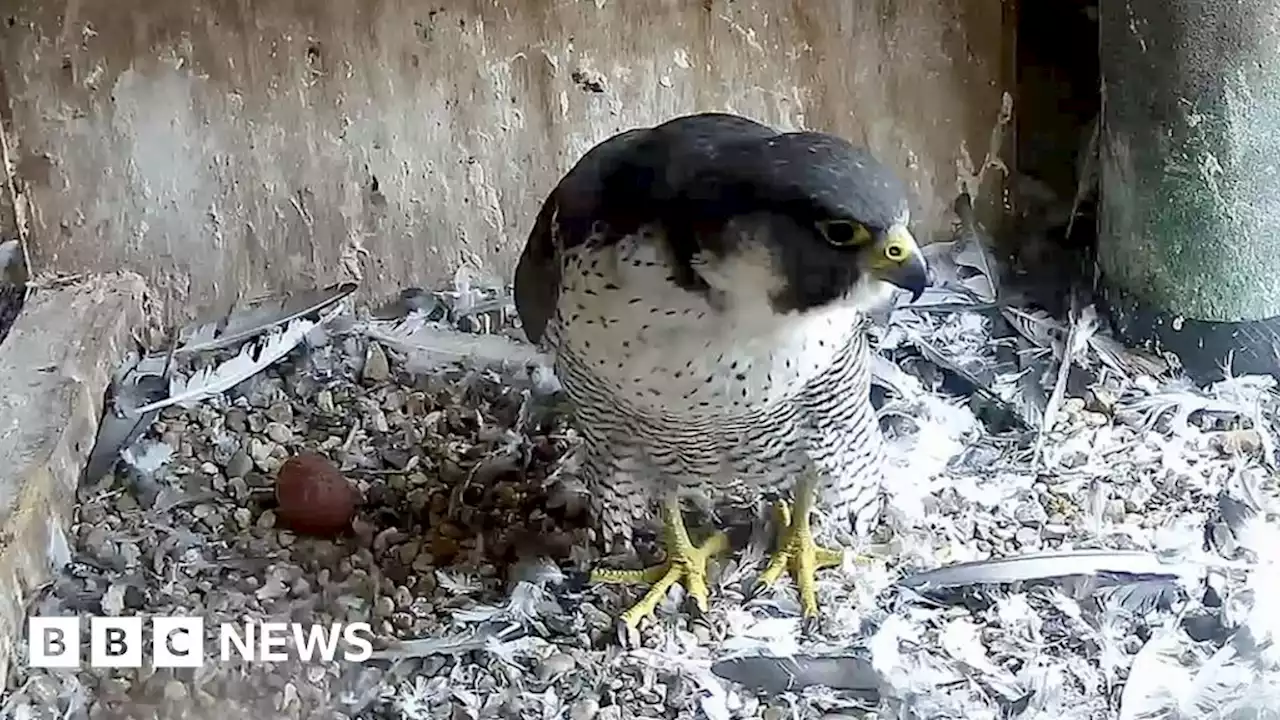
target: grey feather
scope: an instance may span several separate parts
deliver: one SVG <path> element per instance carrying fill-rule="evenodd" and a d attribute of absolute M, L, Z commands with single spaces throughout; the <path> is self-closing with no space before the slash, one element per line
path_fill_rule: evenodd
<path fill-rule="evenodd" d="M 1074 195 L 1067 225 L 1065 237 L 1070 238 L 1082 205 L 1097 192 L 1099 177 L 1098 171 L 1099 161 L 1100 133 L 1100 116 L 1096 115 L 1083 132 L 1081 145 L 1078 149 L 1076 161 L 1077 187 Z"/>
<path fill-rule="evenodd" d="M 515 341 L 503 335 L 468 333 L 454 329 L 440 322 L 429 320 L 427 314 L 416 312 L 399 321 L 371 321 L 358 326 L 356 330 L 368 337 L 406 354 L 409 363 L 415 367 L 425 370 L 460 362 L 473 367 L 514 368 L 549 364 L 549 360 L 532 345 Z"/>
<path fill-rule="evenodd" d="M 170 380 L 168 397 L 131 410 L 130 415 L 137 416 L 175 405 L 186 406 L 231 389 L 282 359 L 300 345 L 314 326 L 327 324 L 342 308 L 336 308 L 315 322 L 296 317 L 286 327 L 269 331 L 268 335 L 257 342 L 246 343 L 239 353 L 226 361 L 198 369 L 185 378 L 176 374 Z"/>
<path fill-rule="evenodd" d="M 1168 611 L 1182 595 L 1182 590 L 1171 576 L 1157 579 L 1144 579 L 1118 585 L 1100 590 L 1098 595 L 1102 601 L 1138 616 L 1145 616 L 1158 610 Z"/>
<path fill-rule="evenodd" d="M 802 656 L 779 658 L 763 656 L 743 657 L 719 662 L 712 666 L 712 672 L 719 676 L 760 692 L 771 694 L 798 692 L 808 687 L 817 686 L 854 693 L 867 702 L 878 702 L 881 679 L 868 658 L 864 655 L 845 655 L 841 656 Z"/>
<path fill-rule="evenodd" d="M 1075 313 L 1073 301 L 1073 314 L 1075 318 L 1068 333 L 1061 362 L 1059 366 L 1057 379 L 1045 407 L 1043 418 L 1043 424 L 1037 437 L 1034 452 L 1038 462 L 1049 434 L 1053 428 L 1056 420 L 1056 415 L 1065 397 L 1068 378 L 1073 364 L 1078 362 L 1097 328 L 1097 316 L 1092 304 Z"/>
<path fill-rule="evenodd" d="M 976 274 L 961 281 L 965 287 L 986 302 L 994 302 L 1001 296 L 999 271 L 989 254 L 986 241 L 974 213 L 972 199 L 967 192 L 959 195 L 954 204 L 954 209 L 960 223 L 956 241 L 957 251 L 953 257 L 957 265 L 973 270 Z"/>
<path fill-rule="evenodd" d="M 898 582 L 899 586 L 911 588 L 945 588 L 969 585 L 1002 584 L 1045 580 L 1070 576 L 1110 574 L 1116 575 L 1182 577 L 1199 571 L 1191 567 L 1164 562 L 1157 554 L 1137 551 L 1082 550 L 1057 553 L 1040 553 L 1000 559 L 957 564 L 909 576 Z"/>
<path fill-rule="evenodd" d="M 179 335 L 179 344 L 174 353 L 177 358 L 238 346 L 267 332 L 313 313 L 322 313 L 352 294 L 359 287 L 354 283 L 343 283 L 322 289 L 283 295 L 272 295 L 254 300 L 214 321 L 185 328 Z"/>
<path fill-rule="evenodd" d="M 123 449 L 127 448 L 150 427 L 159 413 L 158 409 L 138 413 L 139 409 L 162 400 L 168 393 L 168 382 L 164 376 L 165 366 L 156 362 L 164 357 L 154 356 L 147 362 L 139 361 L 117 376 L 107 391 L 107 396 L 94 445 L 85 469 L 85 481 L 94 484 L 113 469 Z"/>
<path fill-rule="evenodd" d="M 1053 350 L 1056 356 L 1061 357 L 1062 343 L 1065 339 L 1066 331 L 1062 324 L 1042 310 L 1005 305 L 1000 308 L 1001 315 L 1017 333 L 1037 347 Z"/>
<path fill-rule="evenodd" d="M 484 623 L 474 630 L 462 631 L 437 637 L 395 641 L 387 647 L 373 651 L 372 660 L 400 660 L 443 655 L 448 656 L 456 656 L 481 651 L 494 642 L 504 642 L 517 639 L 528 634 L 528 630 L 514 624 L 505 622 Z"/>

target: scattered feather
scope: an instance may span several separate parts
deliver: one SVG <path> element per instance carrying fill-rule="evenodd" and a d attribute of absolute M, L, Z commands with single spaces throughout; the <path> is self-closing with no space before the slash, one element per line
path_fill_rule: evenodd
<path fill-rule="evenodd" d="M 174 449 L 166 443 L 155 441 L 144 441 L 133 446 L 124 448 L 121 453 L 121 459 L 137 472 L 149 476 L 157 474 L 174 457 Z"/>
<path fill-rule="evenodd" d="M 956 241 L 957 249 L 954 255 L 955 265 L 974 271 L 970 276 L 961 280 L 964 286 L 982 300 L 989 303 L 995 302 L 999 295 L 999 272 L 989 254 L 986 243 L 974 213 L 972 198 L 966 193 L 961 193 L 954 204 L 954 210 L 961 223 Z"/>
<path fill-rule="evenodd" d="M 237 355 L 226 361 L 216 365 L 209 365 L 194 372 L 188 379 L 175 375 L 170 382 L 169 396 L 163 400 L 148 404 L 134 410 L 132 414 L 136 416 L 175 405 L 186 408 L 197 402 L 227 391 L 246 381 L 285 357 L 302 343 L 306 336 L 317 323 L 299 318 L 291 321 L 284 329 L 270 331 L 261 342 L 246 344 Z M 323 324 L 332 317 L 331 313 L 318 322 Z"/>
<path fill-rule="evenodd" d="M 357 329 L 368 337 L 406 354 L 408 367 L 419 372 L 427 372 L 458 363 L 473 367 L 507 369 L 549 366 L 548 361 L 535 348 L 502 335 L 462 332 L 439 322 L 429 320 L 423 313 L 412 313 L 400 322 L 372 321 Z"/>
<path fill-rule="evenodd" d="M 1042 553 L 946 566 L 906 577 L 898 583 L 904 587 L 915 588 L 946 588 L 967 585 L 1006 584 L 1037 581 L 1080 575 L 1161 576 L 1173 579 L 1184 576 L 1191 569 L 1169 564 L 1153 553 L 1136 551 L 1081 550 L 1058 553 Z"/>
<path fill-rule="evenodd" d="M 352 294 L 359 287 L 354 283 L 342 283 L 324 289 L 258 298 L 231 312 L 216 321 L 188 327 L 180 333 L 175 355 L 181 357 L 239 346 L 261 335 L 315 313 L 323 313 Z"/>
<path fill-rule="evenodd" d="M 1037 437 L 1034 452 L 1037 458 L 1041 457 L 1048 434 L 1054 427 L 1059 409 L 1065 397 L 1068 375 L 1073 364 L 1079 361 L 1081 354 L 1088 345 L 1089 339 L 1097 330 L 1097 318 L 1095 309 L 1091 305 L 1084 308 L 1073 321 L 1067 335 L 1063 356 L 1060 363 L 1056 382 L 1046 405 L 1043 416 L 1043 424 Z"/>

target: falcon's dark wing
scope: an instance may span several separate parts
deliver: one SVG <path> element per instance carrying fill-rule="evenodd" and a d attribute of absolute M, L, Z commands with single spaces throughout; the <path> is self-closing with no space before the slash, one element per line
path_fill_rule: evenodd
<path fill-rule="evenodd" d="M 563 178 L 544 201 L 517 266 L 514 279 L 515 305 L 529 341 L 538 343 L 559 299 L 561 253 L 587 242 L 597 221 L 607 229 L 603 242 L 613 242 L 662 217 L 664 205 L 683 181 L 715 161 L 719 149 L 730 143 L 768 138 L 778 134 L 775 129 L 741 117 L 716 112 L 681 117 L 651 128 L 632 129 L 613 136 L 590 149 Z"/>

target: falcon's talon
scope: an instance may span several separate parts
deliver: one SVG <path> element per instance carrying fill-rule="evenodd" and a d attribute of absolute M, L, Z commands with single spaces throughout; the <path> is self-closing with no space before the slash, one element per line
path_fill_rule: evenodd
<path fill-rule="evenodd" d="M 782 528 L 780 548 L 771 556 L 769 564 L 759 577 L 759 586 L 766 587 L 774 585 L 787 570 L 796 583 L 800 598 L 803 618 L 814 619 L 819 615 L 816 588 L 816 570 L 843 565 L 844 551 L 819 546 L 814 539 L 809 521 L 809 505 L 811 501 L 812 485 L 802 481 L 798 486 L 794 515 L 791 506 L 784 502 L 777 503 L 776 510 Z"/>
<path fill-rule="evenodd" d="M 802 619 L 800 632 L 802 636 L 811 637 L 816 634 L 820 627 L 820 622 L 818 616 L 807 616 Z"/>
<path fill-rule="evenodd" d="M 614 622 L 614 629 L 618 644 L 622 647 L 628 649 L 635 649 L 641 646 L 638 629 L 627 624 L 624 620 L 619 619 Z"/>
<path fill-rule="evenodd" d="M 652 614 L 666 596 L 671 587 L 678 582 L 683 584 L 699 611 L 705 613 L 709 608 L 709 592 L 707 582 L 707 566 L 710 559 L 730 549 L 728 535 L 719 531 L 699 545 L 694 545 L 689 537 L 681 515 L 678 499 L 672 498 L 664 506 L 664 529 L 667 561 L 643 570 L 597 570 L 592 573 L 591 581 L 603 584 L 625 584 L 646 583 L 652 586 L 643 598 L 619 617 L 623 625 L 632 630 L 636 629 L 641 619 Z"/>

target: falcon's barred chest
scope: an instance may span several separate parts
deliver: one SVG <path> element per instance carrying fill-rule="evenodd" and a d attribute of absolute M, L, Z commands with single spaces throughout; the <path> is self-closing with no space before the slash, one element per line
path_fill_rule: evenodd
<path fill-rule="evenodd" d="M 757 500 L 763 492 L 789 490 L 810 461 L 820 474 L 819 498 L 835 517 L 857 517 L 857 529 L 864 532 L 877 511 L 883 439 L 869 398 L 869 347 L 862 313 L 851 304 L 840 304 L 804 313 L 776 314 L 762 301 L 759 283 L 771 283 L 766 257 L 757 266 L 745 259 L 717 271 L 731 273 L 743 289 L 740 297 L 729 297 L 727 314 L 705 295 L 680 289 L 656 228 L 645 228 L 612 244 L 588 241 L 562 254 L 558 300 L 543 341 L 557 354 L 557 372 L 573 405 L 586 452 L 581 471 L 606 537 L 629 539 L 634 523 L 651 512 L 651 504 L 676 483 L 716 500 Z"/>

